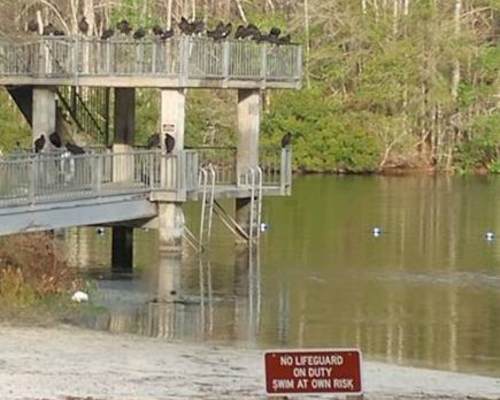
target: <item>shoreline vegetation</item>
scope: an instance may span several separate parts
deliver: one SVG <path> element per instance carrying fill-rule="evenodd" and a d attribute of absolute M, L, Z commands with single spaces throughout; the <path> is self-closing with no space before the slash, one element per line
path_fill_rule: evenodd
<path fill-rule="evenodd" d="M 78 290 L 90 291 L 92 284 L 79 277 L 77 269 L 70 265 L 63 250 L 65 244 L 49 233 L 14 235 L 0 238 L 0 323 L 4 321 L 19 324 L 50 326 L 63 321 L 76 321 L 84 313 L 97 312 L 98 308 L 90 304 L 77 304 L 71 301 L 71 295 Z"/>
<path fill-rule="evenodd" d="M 220 20 L 232 22 L 234 27 L 246 21 L 254 23 L 265 32 L 274 26 L 292 34 L 292 41 L 303 44 L 305 58 L 303 88 L 298 91 L 268 91 L 263 94 L 262 146 L 279 149 L 280 138 L 287 133 L 293 134 L 294 170 L 307 172 L 368 173 L 385 173 L 416 170 L 462 174 L 500 174 L 500 2 L 496 0 L 459 0 L 451 1 L 395 0 L 380 3 L 362 0 L 341 0 L 333 2 L 314 0 L 295 2 L 280 0 L 193 2 L 189 5 L 179 2 L 123 0 L 112 3 L 96 0 L 84 11 L 88 21 L 93 21 L 86 35 L 98 35 L 124 18 L 135 28 L 143 27 L 150 31 L 155 25 L 166 26 L 171 16 L 178 21 L 183 15 L 206 21 L 209 30 Z M 186 145 L 191 146 L 227 146 L 236 144 L 236 95 L 235 91 L 189 89 L 187 98 Z M 26 25 L 40 7 L 45 18 L 67 34 L 79 31 L 76 24 L 79 19 L 67 2 L 53 0 L 55 8 L 48 7 L 44 2 L 22 0 L 2 4 L 2 32 L 9 35 L 27 36 Z M 31 147 L 30 129 L 4 89 L 0 90 L 0 149 L 4 154 L 14 149 L 19 140 L 21 147 Z M 149 136 L 159 129 L 159 93 L 151 89 L 137 89 L 136 144 L 144 144 Z M 76 133 L 74 124 L 68 128 L 89 144 L 99 142 L 90 132 Z"/>

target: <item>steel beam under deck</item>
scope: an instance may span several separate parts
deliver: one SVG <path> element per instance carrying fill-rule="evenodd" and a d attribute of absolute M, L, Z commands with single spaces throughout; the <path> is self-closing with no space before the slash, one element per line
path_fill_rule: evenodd
<path fill-rule="evenodd" d="M 24 206 L 0 208 L 0 235 L 41 231 L 78 226 L 101 224 L 110 224 L 141 219 L 145 220 L 153 218 L 157 215 L 157 205 L 149 201 L 147 194 L 125 195 L 41 204 L 33 206 Z"/>

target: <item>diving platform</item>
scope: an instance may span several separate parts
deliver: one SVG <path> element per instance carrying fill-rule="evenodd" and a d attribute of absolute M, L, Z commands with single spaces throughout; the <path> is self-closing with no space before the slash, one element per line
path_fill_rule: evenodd
<path fill-rule="evenodd" d="M 208 38 L 183 36 L 165 40 L 150 38 L 139 40 L 113 38 L 106 40 L 76 36 L 43 36 L 25 41 L 0 41 L 0 85 L 115 87 L 120 88 L 216 88 L 249 89 L 300 89 L 302 70 L 302 48 L 298 45 L 272 45 L 268 43 L 258 43 L 248 40 L 226 40 L 218 42 Z"/>

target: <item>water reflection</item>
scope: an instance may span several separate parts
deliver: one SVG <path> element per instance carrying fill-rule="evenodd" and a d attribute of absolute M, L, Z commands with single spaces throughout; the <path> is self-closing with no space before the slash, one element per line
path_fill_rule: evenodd
<path fill-rule="evenodd" d="M 96 301 L 108 310 L 103 314 L 84 322 L 92 328 L 110 331 L 116 333 L 124 332 L 169 339 L 231 341 L 241 341 L 256 344 L 259 332 L 261 307 L 260 274 L 260 258 L 258 248 L 235 251 L 233 282 L 232 288 L 225 288 L 221 291 L 214 290 L 214 275 L 211 259 L 200 257 L 186 260 L 169 253 L 160 253 L 155 266 L 138 274 L 135 278 L 105 274 L 100 274 L 101 279 L 98 283 L 98 297 Z"/>
<path fill-rule="evenodd" d="M 86 323 L 96 328 L 172 339 L 247 344 L 262 347 L 299 347 L 355 346 L 361 348 L 367 357 L 403 364 L 500 375 L 500 242 L 487 243 L 483 237 L 486 230 L 500 231 L 500 179 L 473 179 L 423 177 L 403 178 L 371 177 L 309 177 L 296 180 L 293 198 L 266 200 L 264 220 L 269 221 L 271 228 L 263 237 L 261 247 L 250 252 L 240 251 L 222 226 L 215 225 L 215 241 L 209 257 L 179 260 L 157 253 L 155 232 L 136 231 L 136 268 L 133 277 L 113 277 L 107 269 L 97 268 L 91 275 L 99 277 L 100 302 L 110 311 Z M 110 235 L 98 236 L 93 229 L 74 231 L 68 238 L 81 267 L 109 265 Z M 384 234 L 378 238 L 371 236 L 373 226 L 382 226 Z M 197 216 L 188 209 L 188 219 Z"/>

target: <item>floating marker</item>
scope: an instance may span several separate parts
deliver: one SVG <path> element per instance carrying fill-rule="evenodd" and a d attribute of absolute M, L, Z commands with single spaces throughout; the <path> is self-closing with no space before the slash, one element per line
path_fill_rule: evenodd
<path fill-rule="evenodd" d="M 267 226 L 269 225 L 265 223 L 261 223 L 260 227 L 260 231 L 262 232 L 266 232 L 267 231 L 269 226 Z"/>
<path fill-rule="evenodd" d="M 96 233 L 101 236 L 104 235 L 105 231 L 104 229 L 105 228 L 100 227 L 96 228 Z"/>
<path fill-rule="evenodd" d="M 491 241 L 495 240 L 495 233 L 490 231 L 488 232 L 486 232 L 484 237 L 487 241 Z"/>
<path fill-rule="evenodd" d="M 374 227 L 376 228 L 373 228 L 372 233 L 374 237 L 378 237 L 382 235 L 382 229 L 378 227 Z"/>

